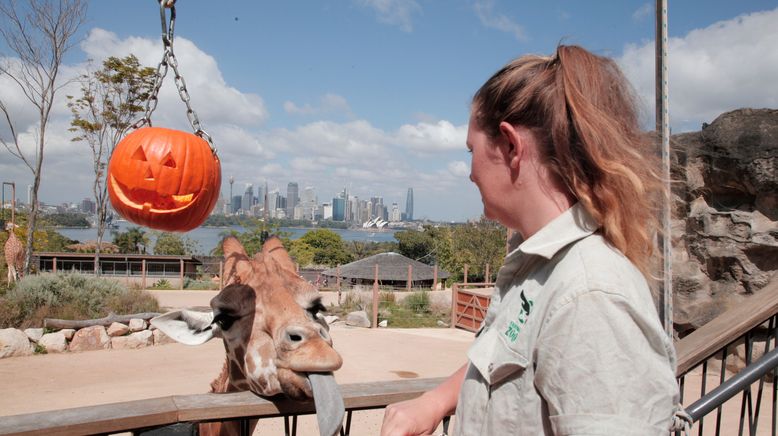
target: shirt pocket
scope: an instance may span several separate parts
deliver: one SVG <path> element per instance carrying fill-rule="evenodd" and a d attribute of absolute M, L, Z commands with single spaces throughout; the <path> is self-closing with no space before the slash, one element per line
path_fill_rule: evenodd
<path fill-rule="evenodd" d="M 526 335 L 517 335 L 515 342 L 505 339 L 505 332 L 508 326 L 502 327 L 499 322 L 494 325 L 482 328 L 473 344 L 468 352 L 468 357 L 470 361 L 478 370 L 489 385 L 498 384 L 514 374 L 525 369 L 529 363 Z"/>

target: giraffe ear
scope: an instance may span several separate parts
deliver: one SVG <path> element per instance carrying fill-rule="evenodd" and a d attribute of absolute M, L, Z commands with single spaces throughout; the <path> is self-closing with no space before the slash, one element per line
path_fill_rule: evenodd
<path fill-rule="evenodd" d="M 204 343 L 211 339 L 214 335 L 212 325 L 214 317 L 213 312 L 200 312 L 185 310 L 176 310 L 151 319 L 150 323 L 171 338 L 181 343 L 188 345 L 199 345 Z"/>
<path fill-rule="evenodd" d="M 235 254 L 246 256 L 248 255 L 238 239 L 233 236 L 226 236 L 222 242 L 222 247 L 225 258 L 227 258 Z"/>
<path fill-rule="evenodd" d="M 252 272 L 252 267 L 245 250 L 236 237 L 228 236 L 222 241 L 222 247 L 225 258 L 224 271 L 225 279 L 225 285 L 236 283 L 247 283 Z"/>
<path fill-rule="evenodd" d="M 272 257 L 281 267 L 292 272 L 296 272 L 295 264 L 284 247 L 280 239 L 276 236 L 272 236 L 264 242 L 262 249 L 264 255 Z"/>

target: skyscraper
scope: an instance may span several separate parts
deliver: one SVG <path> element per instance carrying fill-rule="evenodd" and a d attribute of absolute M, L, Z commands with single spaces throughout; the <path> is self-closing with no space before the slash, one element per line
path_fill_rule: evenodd
<path fill-rule="evenodd" d="M 247 184 L 245 191 L 242 198 L 241 207 L 246 213 L 250 212 L 250 209 L 253 204 L 253 184 Z"/>
<path fill-rule="evenodd" d="M 413 221 L 413 208 L 414 204 L 413 193 L 413 188 L 408 188 L 406 199 L 405 213 L 407 221 Z"/>
<path fill-rule="evenodd" d="M 287 218 L 291 218 L 294 217 L 294 212 L 295 206 L 299 203 L 298 186 L 297 182 L 289 182 L 287 188 L 287 198 L 286 203 L 287 213 Z"/>

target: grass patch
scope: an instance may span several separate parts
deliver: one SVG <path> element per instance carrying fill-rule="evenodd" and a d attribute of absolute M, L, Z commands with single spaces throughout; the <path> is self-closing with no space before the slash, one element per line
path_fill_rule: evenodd
<path fill-rule="evenodd" d="M 0 328 L 12 327 L 17 328 L 42 327 L 44 318 L 54 318 L 78 320 L 98 318 L 106 316 L 110 312 L 125 314 L 144 312 L 155 312 L 160 310 L 157 300 L 151 295 L 141 290 L 130 290 L 120 282 L 81 274 L 56 274 L 46 273 L 23 278 L 16 286 L 0 298 Z"/>
<path fill-rule="evenodd" d="M 174 289 L 172 285 L 168 280 L 164 279 L 160 279 L 150 286 L 149 289 L 160 290 L 170 290 Z"/>
<path fill-rule="evenodd" d="M 379 322 L 386 319 L 390 328 L 437 328 L 447 326 L 450 321 L 450 304 L 436 304 L 431 301 L 428 291 L 420 291 L 409 294 L 402 301 L 398 297 L 398 292 L 379 292 L 378 317 Z M 352 311 L 365 310 L 368 314 L 368 318 L 372 320 L 372 296 L 370 292 L 349 291 L 344 294 L 340 306 L 330 305 L 328 309 L 328 314 L 335 315 L 343 319 Z"/>
<path fill-rule="evenodd" d="M 184 280 L 184 284 L 183 288 L 187 290 L 218 290 L 219 286 L 218 282 L 214 282 L 210 280 L 196 280 L 185 277 Z"/>

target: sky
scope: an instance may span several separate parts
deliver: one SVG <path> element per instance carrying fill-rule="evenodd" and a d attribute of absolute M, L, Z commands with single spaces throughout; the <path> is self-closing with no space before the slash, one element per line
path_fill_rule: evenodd
<path fill-rule="evenodd" d="M 222 195 L 229 196 L 229 176 L 234 178 L 233 194 L 241 194 L 248 184 L 286 191 L 288 181 L 315 188 L 319 202 L 328 201 L 345 188 L 361 199 L 380 195 L 389 206 L 396 201 L 404 211 L 407 188 L 414 188 L 414 217 L 443 221 L 477 219 L 483 212 L 477 188 L 469 181 L 470 161 L 465 145 L 470 101 L 474 92 L 502 65 L 524 54 L 551 54 L 559 43 L 576 44 L 616 60 L 640 96 L 643 126 L 654 128 L 654 2 L 614 0 L 596 2 L 488 0 L 359 0 L 235 1 L 178 0 L 174 49 L 196 113 L 217 147 L 222 164 Z M 774 1 L 694 1 L 669 2 L 669 108 L 672 133 L 699 130 L 702 122 L 711 122 L 721 113 L 743 107 L 778 108 L 778 4 Z M 109 56 L 135 54 L 144 65 L 156 67 L 162 55 L 159 9 L 155 0 L 89 0 L 87 18 L 60 72 L 64 84 Z M 79 202 L 92 194 L 91 152 L 86 144 L 71 141 L 65 95 L 78 95 L 78 86 L 73 82 L 60 90 L 48 129 L 39 199 L 48 204 Z M 22 143 L 30 147 L 35 137 L 36 115 L 17 87 L 6 77 L 0 77 L 0 99 L 8 106 Z M 171 76 L 167 74 L 152 119 L 155 126 L 191 131 Z M 30 169 L 0 146 L 0 179 L 17 183 L 17 197 L 26 201 L 26 187 L 32 180 Z M 0 40 L 0 61 L 13 60 L 6 46 Z M 0 118 L 0 137 L 9 138 L 8 125 Z"/>

